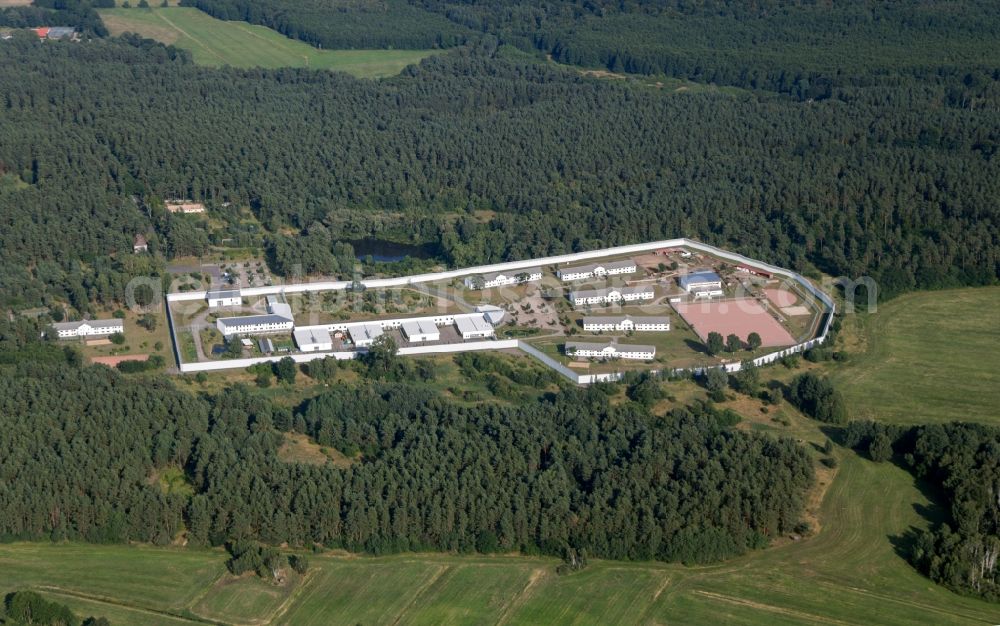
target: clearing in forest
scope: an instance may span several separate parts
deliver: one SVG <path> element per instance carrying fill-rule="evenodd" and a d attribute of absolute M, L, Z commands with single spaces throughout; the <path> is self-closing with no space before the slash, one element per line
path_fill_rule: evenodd
<path fill-rule="evenodd" d="M 145 9 L 104 9 L 99 14 L 113 36 L 130 32 L 190 51 L 196 63 L 214 67 L 227 66 L 249 68 L 305 67 L 347 72 L 356 76 L 370 78 L 396 75 L 406 66 L 418 62 L 434 52 L 429 50 L 321 50 L 265 27 L 241 22 L 219 20 L 195 8 L 179 7 Z"/>
<path fill-rule="evenodd" d="M 884 421 L 915 424 L 958 420 L 998 424 L 1000 420 L 996 405 L 996 391 L 1000 386 L 1000 327 L 997 323 L 1000 286 L 907 294 L 880 305 L 876 313 L 848 317 L 844 334 L 849 361 L 837 367 L 832 376 L 846 398 L 852 418 L 871 418 Z"/>

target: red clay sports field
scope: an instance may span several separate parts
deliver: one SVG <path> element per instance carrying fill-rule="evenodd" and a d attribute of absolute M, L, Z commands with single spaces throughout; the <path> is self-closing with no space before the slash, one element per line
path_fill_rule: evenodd
<path fill-rule="evenodd" d="M 710 301 L 674 304 L 674 308 L 693 329 L 702 340 L 706 342 L 709 332 L 719 332 L 724 338 L 731 334 L 735 334 L 745 342 L 750 333 L 756 332 L 760 335 L 763 347 L 786 346 L 796 343 L 788 331 L 764 309 L 758 301 L 748 298 L 732 300 L 720 301 Z"/>

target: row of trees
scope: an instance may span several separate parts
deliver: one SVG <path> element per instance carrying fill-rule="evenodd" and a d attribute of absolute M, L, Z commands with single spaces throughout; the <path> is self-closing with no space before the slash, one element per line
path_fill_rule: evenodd
<path fill-rule="evenodd" d="M 423 49 L 452 47 L 466 42 L 474 33 L 467 28 L 450 21 L 445 16 L 413 6 L 405 0 L 380 0 L 376 2 L 329 2 L 321 0 L 298 0 L 291 2 L 280 0 L 182 0 L 182 6 L 193 6 L 219 19 L 245 21 L 270 27 L 292 38 L 297 38 L 320 48 L 382 48 Z"/>
<path fill-rule="evenodd" d="M 756 350 L 762 346 L 762 339 L 758 333 L 754 332 L 749 333 L 745 343 L 736 333 L 730 333 L 724 340 L 722 335 L 714 330 L 708 333 L 705 344 L 709 354 L 713 355 L 717 355 L 725 351 L 732 353 L 739 352 L 745 348 L 751 352 Z"/>
<path fill-rule="evenodd" d="M 0 614 L 0 623 L 12 626 L 109 626 L 110 622 L 105 617 L 89 617 L 82 620 L 74 614 L 68 606 L 47 600 L 36 592 L 28 591 L 19 591 L 6 594 L 3 605 L 3 610 Z"/>

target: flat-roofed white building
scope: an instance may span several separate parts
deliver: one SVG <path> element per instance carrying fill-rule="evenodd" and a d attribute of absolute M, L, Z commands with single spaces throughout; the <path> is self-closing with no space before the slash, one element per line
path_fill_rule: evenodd
<path fill-rule="evenodd" d="M 436 341 L 440 340 L 440 332 L 437 326 L 433 322 L 424 319 L 404 320 L 400 327 L 403 335 L 409 342 L 414 343 L 419 342 Z"/>
<path fill-rule="evenodd" d="M 384 334 L 382 325 L 375 323 L 363 323 L 349 326 L 348 331 L 355 345 L 360 348 L 366 348 L 371 346 L 377 338 Z"/>
<path fill-rule="evenodd" d="M 562 281 L 566 282 L 613 275 L 629 274 L 637 272 L 637 263 L 633 260 L 623 260 L 602 263 L 598 263 L 576 266 L 570 266 L 557 270 L 557 274 Z"/>
<path fill-rule="evenodd" d="M 492 324 L 486 319 L 484 315 L 468 315 L 464 316 L 456 316 L 455 321 L 455 326 L 463 339 L 467 339 L 486 338 L 494 336 L 495 331 Z"/>
<path fill-rule="evenodd" d="M 283 302 L 276 302 L 268 305 L 268 311 L 272 314 L 289 319 L 295 319 L 290 304 Z"/>
<path fill-rule="evenodd" d="M 504 272 L 494 272 L 466 278 L 464 282 L 467 287 L 473 289 L 485 289 L 508 285 L 520 284 L 540 281 L 543 276 L 542 268 L 534 267 L 515 270 L 511 270 Z"/>
<path fill-rule="evenodd" d="M 314 327 L 310 328 L 294 330 L 293 335 L 296 344 L 302 352 L 330 351 L 334 348 L 331 336 L 325 329 Z"/>
<path fill-rule="evenodd" d="M 120 319 L 112 319 L 108 320 L 90 320 L 73 322 L 55 323 L 51 327 L 56 331 L 58 339 L 64 339 L 76 337 L 101 336 L 108 336 L 117 333 L 124 333 L 124 321 Z"/>
<path fill-rule="evenodd" d="M 621 359 L 644 360 L 654 359 L 656 350 L 654 346 L 617 344 L 615 341 L 603 343 L 571 342 L 566 343 L 564 349 L 567 356 L 578 358 Z"/>
<path fill-rule="evenodd" d="M 570 299 L 574 306 L 603 305 L 624 302 L 648 301 L 654 298 L 655 292 L 652 286 L 640 286 L 636 287 L 609 288 L 592 290 L 579 290 L 570 293 Z"/>
<path fill-rule="evenodd" d="M 722 280 L 717 273 L 710 271 L 695 272 L 679 277 L 678 281 L 680 286 L 689 294 L 696 298 L 722 296 L 724 293 L 722 287 Z"/>
<path fill-rule="evenodd" d="M 583 327 L 585 331 L 596 332 L 616 331 L 655 332 L 670 331 L 670 318 L 663 316 L 647 316 L 635 317 L 624 315 L 625 316 L 583 317 Z"/>
<path fill-rule="evenodd" d="M 228 306 L 240 306 L 242 303 L 241 293 L 239 289 L 233 290 L 209 290 L 206 295 L 209 308 L 214 308 Z"/>
<path fill-rule="evenodd" d="M 216 319 L 217 329 L 225 336 L 266 334 L 292 331 L 294 324 L 293 320 L 279 315 L 269 314 L 244 316 Z"/>

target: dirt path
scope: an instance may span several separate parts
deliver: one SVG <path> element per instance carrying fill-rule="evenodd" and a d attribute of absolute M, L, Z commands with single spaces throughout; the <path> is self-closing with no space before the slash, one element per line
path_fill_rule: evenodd
<path fill-rule="evenodd" d="M 403 607 L 395 618 L 392 623 L 394 626 L 400 624 L 404 619 L 409 611 L 427 590 L 447 572 L 451 570 L 451 566 L 445 565 L 441 565 L 435 572 L 424 584 L 420 586 L 408 603 Z"/>
<path fill-rule="evenodd" d="M 189 39 L 201 48 L 207 53 L 217 58 L 223 65 L 228 65 L 227 61 L 223 57 L 203 43 L 202 41 L 194 37 L 168 18 L 164 16 L 162 11 L 155 11 L 156 16 L 178 32 Z"/>
<path fill-rule="evenodd" d="M 194 624 L 220 624 L 220 622 L 193 617 L 182 616 L 167 612 L 144 608 L 118 601 L 114 599 L 101 596 L 96 596 L 65 589 L 60 587 L 43 585 L 35 588 L 54 595 L 80 599 L 95 603 L 122 608 L 146 615 L 166 618 L 180 622 L 186 622 Z"/>
<path fill-rule="evenodd" d="M 511 599 L 501 612 L 499 618 L 496 623 L 496 626 L 500 626 L 507 623 L 516 610 L 522 606 L 531 597 L 537 582 L 546 576 L 545 570 L 541 569 L 534 569 L 531 574 L 528 581 L 523 589 Z"/>
<path fill-rule="evenodd" d="M 719 601 L 739 606 L 747 607 L 776 614 L 790 617 L 798 621 L 828 624 L 845 625 L 850 623 L 822 616 L 780 607 L 717 593 L 699 590 L 694 590 L 694 594 L 710 598 Z"/>

